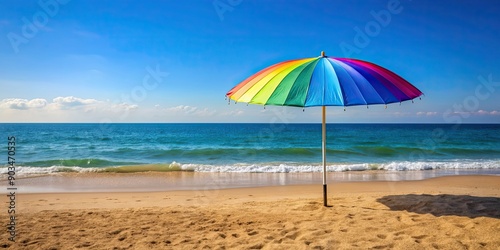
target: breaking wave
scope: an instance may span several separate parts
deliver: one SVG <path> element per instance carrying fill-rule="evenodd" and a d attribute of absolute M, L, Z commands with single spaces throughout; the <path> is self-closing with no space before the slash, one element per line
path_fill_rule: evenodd
<path fill-rule="evenodd" d="M 99 167 L 95 166 L 88 167 L 88 164 L 70 166 L 54 165 L 45 167 L 35 166 L 16 166 L 16 174 L 22 175 L 39 174 L 45 174 L 71 172 L 76 173 L 126 173 L 149 172 L 169 172 L 178 171 L 201 172 L 220 172 L 243 173 L 302 173 L 321 172 L 323 168 L 321 164 L 280 163 L 244 164 L 217 165 L 201 164 L 185 164 L 174 162 L 162 164 L 140 164 L 120 165 Z M 471 160 L 462 160 L 458 161 L 430 161 L 412 162 L 408 161 L 381 163 L 363 163 L 341 164 L 331 164 L 327 165 L 327 172 L 360 171 L 366 171 L 370 170 L 383 171 L 411 171 L 434 170 L 479 170 L 483 169 L 494 170 L 500 170 L 500 161 L 496 160 L 479 161 Z M 0 174 L 8 174 L 7 166 L 0 167 Z M 85 163 L 84 161 L 79 163 Z"/>

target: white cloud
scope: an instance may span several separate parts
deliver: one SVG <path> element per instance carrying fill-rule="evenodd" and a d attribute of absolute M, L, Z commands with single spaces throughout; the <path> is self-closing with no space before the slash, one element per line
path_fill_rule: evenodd
<path fill-rule="evenodd" d="M 178 105 L 180 106 L 170 107 L 172 108 L 167 108 L 168 111 L 177 112 L 179 112 L 187 114 L 191 113 L 197 110 L 197 107 L 195 107 L 184 105 Z"/>
<path fill-rule="evenodd" d="M 478 111 L 470 112 L 455 112 L 451 113 L 454 114 L 464 116 L 474 115 L 487 116 L 493 116 L 500 115 L 500 111 L 495 110 L 491 111 L 479 110 Z"/>
<path fill-rule="evenodd" d="M 478 111 L 474 114 L 483 115 L 500 115 L 500 112 L 495 110 L 494 111 L 490 111 L 480 110 Z"/>
<path fill-rule="evenodd" d="M 139 109 L 139 105 L 132 103 L 123 103 L 113 102 L 109 100 L 99 100 L 88 98 L 89 99 L 72 96 L 63 96 L 53 98 L 51 102 L 44 99 L 38 98 L 30 100 L 26 99 L 6 99 L 0 100 L 0 122 L 47 122 L 51 121 L 58 122 L 93 122 L 101 120 L 104 118 L 109 119 L 115 122 L 122 122 L 134 119 L 134 114 L 141 114 L 133 111 Z"/>
<path fill-rule="evenodd" d="M 111 109 L 116 111 L 117 110 L 127 110 L 125 111 L 133 110 L 138 108 L 138 105 L 133 104 L 121 103 L 119 104 L 117 104 L 111 105 Z"/>
<path fill-rule="evenodd" d="M 6 99 L 0 100 L 0 110 L 30 110 L 34 109 L 41 110 L 45 109 L 50 112 L 61 110 L 82 110 L 86 112 L 93 111 L 103 111 L 118 112 L 134 110 L 138 108 L 138 105 L 125 103 L 114 103 L 108 100 L 104 101 L 100 101 L 95 99 L 87 99 L 71 96 L 64 97 L 57 97 L 51 100 L 53 101 L 49 103 L 46 99 L 38 98 L 30 100 L 26 99 Z"/>
<path fill-rule="evenodd" d="M 438 115 L 438 112 L 417 112 L 417 115 L 420 116 L 434 116 Z"/>
<path fill-rule="evenodd" d="M 68 96 L 66 97 L 57 97 L 53 99 L 53 103 L 64 107 L 69 107 L 82 106 L 95 104 L 100 102 L 94 99 L 85 99 L 79 98 L 72 96 Z"/>
<path fill-rule="evenodd" d="M 38 98 L 36 99 L 29 100 L 25 99 L 5 99 L 1 101 L 0 102 L 0 106 L 1 108 L 14 109 L 20 110 L 37 109 L 45 107 L 47 105 L 47 101 L 44 99 Z"/>

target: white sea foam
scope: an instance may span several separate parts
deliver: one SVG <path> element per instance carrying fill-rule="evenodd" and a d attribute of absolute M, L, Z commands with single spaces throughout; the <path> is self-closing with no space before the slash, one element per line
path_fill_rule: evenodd
<path fill-rule="evenodd" d="M 358 171 L 374 170 L 387 171 L 410 171 L 433 170 L 481 170 L 483 169 L 500 171 L 500 161 L 496 160 L 482 161 L 465 161 L 430 162 L 411 162 L 407 161 L 384 163 L 364 163 L 342 164 L 332 164 L 327 166 L 327 172 Z M 281 164 L 277 163 L 259 164 L 244 164 L 222 165 L 186 164 L 173 162 L 168 165 L 175 171 L 211 172 L 232 173 L 305 173 L 322 172 L 323 167 L 321 165 L 303 164 Z M 28 166 L 16 166 L 16 175 L 48 174 L 52 173 L 69 172 L 83 173 L 94 172 L 106 172 L 115 167 L 99 168 L 87 168 L 76 166 L 69 167 L 65 166 L 36 167 Z M 8 171 L 8 167 L 0 167 L 0 174 L 3 174 L 2 179 L 7 177 Z M 141 165 L 137 165 L 133 170 L 126 172 L 141 172 Z M 148 169 L 143 171 L 154 171 L 149 164 Z M 165 171 L 165 168 L 158 168 L 158 171 Z"/>
<path fill-rule="evenodd" d="M 94 172 L 98 172 L 103 170 L 99 168 L 84 168 L 76 166 L 58 166 L 42 167 L 20 166 L 16 166 L 15 170 L 15 174 L 17 175 L 46 174 L 62 172 L 76 172 L 81 173 Z M 7 167 L 4 167 L 0 168 L 0 174 L 9 174 L 8 168 Z"/>
<path fill-rule="evenodd" d="M 450 169 L 500 169 L 500 161 L 479 161 L 441 162 L 408 162 L 394 162 L 382 164 L 371 164 L 367 163 L 355 164 L 336 164 L 327 166 L 327 171 L 330 172 L 357 171 L 376 170 L 399 171 L 412 171 L 427 170 Z M 244 165 L 229 165 L 221 166 L 205 165 L 183 164 L 180 169 L 191 170 L 197 172 L 231 172 L 254 173 L 294 173 L 321 172 L 323 171 L 323 167 L 319 165 L 305 165 L 283 164 L 275 164 L 277 165 L 268 164 L 258 165 L 260 164 Z"/>

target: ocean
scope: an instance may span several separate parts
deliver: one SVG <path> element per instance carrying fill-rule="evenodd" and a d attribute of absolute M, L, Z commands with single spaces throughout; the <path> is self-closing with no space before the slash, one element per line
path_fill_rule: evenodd
<path fill-rule="evenodd" d="M 15 163 L 17 176 L 47 174 L 66 172 L 82 173 L 91 172 L 122 172 L 173 171 L 239 173 L 313 173 L 322 171 L 321 124 L 121 124 L 76 124 L 30 123 L 8 124 L 0 124 L 0 134 L 4 141 L 0 153 L 5 162 L 0 165 L 0 173 L 6 178 L 8 171 L 8 139 L 15 136 Z M 500 124 L 327 124 L 327 159 L 329 172 L 362 171 L 426 171 L 430 170 L 453 171 L 467 171 L 472 170 L 476 173 L 500 174 Z"/>

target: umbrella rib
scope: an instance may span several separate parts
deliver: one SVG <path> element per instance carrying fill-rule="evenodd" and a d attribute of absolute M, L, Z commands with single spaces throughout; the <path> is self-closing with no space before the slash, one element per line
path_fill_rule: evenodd
<path fill-rule="evenodd" d="M 364 80 L 369 84 L 365 85 L 370 88 L 379 98 L 381 100 L 385 103 L 384 99 L 382 97 L 378 91 L 374 87 L 361 73 L 360 71 L 348 64 L 342 61 L 336 59 L 336 60 L 357 73 L 361 76 L 362 76 Z M 363 99 L 366 105 L 370 104 L 374 104 L 373 103 L 369 103 L 366 99 L 365 94 L 363 93 L 358 85 L 358 84 L 351 74 L 347 73 L 347 76 L 355 83 L 354 85 L 361 95 L 360 95 Z M 337 58 L 340 59 L 342 58 Z"/>
<path fill-rule="evenodd" d="M 354 86 L 356 89 L 360 94 L 360 96 L 365 104 L 368 104 L 368 102 L 365 97 L 363 93 L 359 87 L 355 80 L 351 75 L 346 72 L 347 73 L 346 75 L 351 79 L 354 84 Z M 342 67 L 341 66 L 342 70 L 347 71 Z M 376 91 L 377 95 L 379 94 Z M 369 86 L 373 88 L 371 85 Z M 355 71 L 357 72 L 356 69 Z M 380 99 L 382 99 L 381 97 Z"/>
<path fill-rule="evenodd" d="M 363 62 L 369 65 L 372 65 L 373 67 L 380 68 L 380 72 L 376 72 L 386 79 L 397 89 L 398 89 L 405 95 L 409 98 L 412 98 L 408 95 L 415 95 L 414 99 L 415 98 L 421 95 L 423 93 L 406 80 L 400 76 L 396 74 L 390 70 L 374 64 L 369 62 Z M 394 83 L 396 82 L 400 83 L 397 85 Z M 406 92 L 410 92 L 409 94 Z"/>
<path fill-rule="evenodd" d="M 380 100 L 381 100 L 385 103 L 384 99 L 382 97 L 378 91 L 377 90 L 372 84 L 368 84 L 368 86 L 372 89 L 374 93 L 376 93 Z M 363 94 L 360 95 L 364 98 L 363 99 L 367 105 L 370 104 L 366 99 Z M 354 68 L 353 69 L 353 70 L 360 74 L 361 75 L 362 75 L 359 71 Z M 357 89 L 359 90 L 359 87 L 355 84 Z M 352 80 L 352 76 L 350 75 L 348 76 L 351 77 Z M 368 79 L 367 82 L 369 83 Z M 360 93 L 362 93 L 361 90 Z"/>
<path fill-rule="evenodd" d="M 291 106 L 301 106 L 303 107 L 307 95 L 308 89 L 308 85 L 304 86 L 300 85 L 302 84 L 301 78 L 304 74 L 308 73 L 308 70 L 311 65 L 315 65 L 316 60 L 312 60 L 302 64 L 290 72 L 290 73 L 294 72 L 300 68 L 300 71 L 296 74 L 295 78 L 288 88 L 284 99 L 282 105 Z M 304 101 L 303 101 L 298 104 L 295 102 L 298 101 L 290 98 L 291 97 L 296 97 L 291 95 L 291 93 L 297 93 L 296 89 L 300 87 L 305 87 L 305 91 Z M 278 87 L 275 91 L 275 92 L 278 91 Z M 282 80 L 284 81 L 287 77 L 286 77 Z M 299 98 L 299 102 L 302 99 L 300 98 Z M 275 94 L 274 92 L 273 95 Z"/>
<path fill-rule="evenodd" d="M 304 98 L 302 105 L 302 107 L 309 107 L 311 106 L 307 104 L 308 102 L 308 98 L 311 87 L 310 84 L 313 77 L 314 71 L 314 69 L 317 65 L 319 61 L 320 60 L 312 60 L 310 65 L 306 66 L 308 67 L 312 66 L 313 68 L 308 72 L 305 71 L 300 73 L 302 74 L 309 73 L 307 81 L 305 81 L 309 84 L 306 84 L 306 88 Z M 289 97 L 287 97 L 287 100 L 289 100 Z"/>
<path fill-rule="evenodd" d="M 336 66 L 337 67 L 346 72 L 346 70 L 342 67 L 339 65 L 335 63 L 338 61 L 333 58 L 328 58 L 334 60 L 327 60 L 327 61 L 332 68 L 333 72 L 335 75 L 337 80 L 338 86 L 340 90 L 340 95 L 342 96 L 339 96 L 341 104 L 343 104 L 343 106 L 346 106 L 347 96 L 344 84 L 342 84 L 341 78 L 340 78 Z M 348 73 L 347 75 L 350 77 L 350 76 Z M 334 65 L 335 64 L 336 67 L 335 68 Z"/>
<path fill-rule="evenodd" d="M 293 69 L 290 72 L 292 71 L 301 65 L 302 65 L 303 61 L 307 60 L 310 58 L 307 58 L 303 59 L 299 59 L 289 63 L 293 65 L 291 65 L 284 67 L 281 68 L 273 72 L 269 72 L 268 76 L 271 73 L 276 73 L 269 79 L 268 79 L 266 83 L 262 84 L 262 86 L 254 95 L 250 100 L 249 103 L 262 104 L 267 104 L 267 102 L 272 95 L 276 90 L 279 85 L 283 80 L 286 76 L 281 79 L 279 83 L 276 84 L 276 88 L 273 89 L 269 96 L 265 101 L 265 103 L 254 102 L 255 99 L 259 96 L 269 83 L 271 83 L 276 77 L 280 76 L 282 72 L 289 70 L 292 66 Z M 297 64 L 292 64 L 292 63 L 296 63 Z M 271 104 L 274 105 L 276 104 Z"/>
<path fill-rule="evenodd" d="M 322 106 L 325 106 L 326 92 L 326 68 L 324 62 L 323 64 L 323 86 L 322 84 L 323 89 Z"/>
<path fill-rule="evenodd" d="M 374 73 L 374 75 L 378 75 L 386 81 L 382 82 L 383 85 L 390 85 L 393 89 L 398 91 L 406 97 L 411 99 L 408 95 L 397 86 L 394 83 L 391 79 L 389 79 L 383 75 L 379 72 L 374 70 L 372 70 Z M 392 95 L 400 102 L 405 101 L 406 98 L 401 98 L 395 93 L 392 92 L 390 88 L 387 88 Z M 388 103 L 393 103 L 391 102 L 390 102 Z"/>
<path fill-rule="evenodd" d="M 261 83 L 265 77 L 271 73 L 275 72 L 274 70 L 269 72 L 268 72 L 259 79 L 257 81 L 253 82 L 252 86 L 245 90 L 245 92 L 241 94 L 240 98 L 247 95 L 250 91 L 254 91 L 253 90 L 257 84 Z M 254 103 L 252 102 L 256 95 L 257 97 L 258 93 L 260 93 L 262 89 L 272 78 L 265 83 L 261 85 L 263 86 L 255 93 L 253 95 L 248 101 L 245 102 L 249 103 Z M 277 64 L 270 67 L 274 68 L 278 68 L 283 65 L 286 64 L 284 63 L 282 64 Z M 289 61 L 285 62 L 288 63 L 293 61 Z M 280 70 L 279 72 L 281 72 Z"/>
<path fill-rule="evenodd" d="M 360 60 L 352 59 L 345 59 L 354 63 L 359 67 L 366 68 L 366 72 L 371 72 L 372 77 L 384 79 L 379 81 L 384 87 L 397 101 L 392 101 L 386 102 L 386 104 L 405 101 L 413 99 L 421 95 L 421 91 L 408 82 L 403 78 L 397 75 L 391 71 L 378 65 Z M 413 87 L 420 95 L 413 92 Z M 407 93 L 404 89 L 408 90 L 411 93 Z M 401 86 L 395 84 L 399 82 Z M 413 97 L 411 96 L 416 95 Z"/>
<path fill-rule="evenodd" d="M 281 65 L 288 63 L 295 60 L 291 60 L 275 64 L 264 69 L 260 71 L 248 78 L 243 81 L 232 89 L 225 95 L 230 97 L 229 98 L 234 100 L 237 101 L 249 91 L 257 82 L 263 78 L 264 77 L 260 75 L 279 67 Z M 250 86 L 246 87 L 247 83 Z"/>
<path fill-rule="evenodd" d="M 361 65 L 356 65 L 364 70 L 367 71 L 363 73 L 368 74 L 370 75 L 377 80 L 380 84 L 384 86 L 385 87 L 380 90 L 385 89 L 386 89 L 389 94 L 400 102 L 401 101 L 393 92 L 389 90 L 385 84 L 376 77 L 378 76 L 386 79 L 374 70 L 367 67 L 365 67 Z M 382 99 L 382 103 L 367 103 L 370 104 L 386 104 L 393 103 L 396 101 L 386 101 L 382 95 L 381 95 L 379 90 L 372 85 L 374 84 L 370 81 L 364 76 L 362 71 L 357 69 L 358 68 L 351 66 L 349 63 L 345 62 L 348 65 L 355 71 L 366 79 L 369 84 L 369 85 L 380 98 L 381 101 Z"/>

